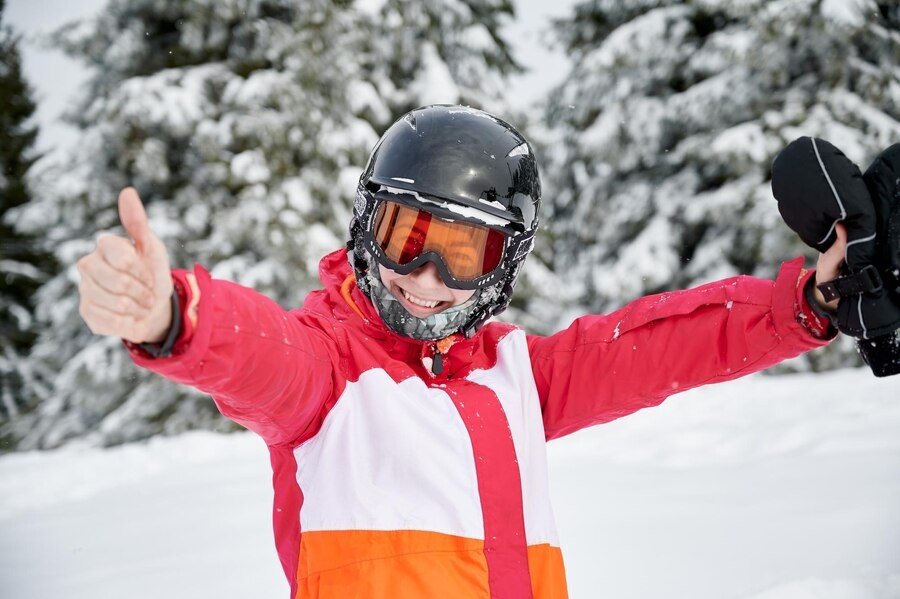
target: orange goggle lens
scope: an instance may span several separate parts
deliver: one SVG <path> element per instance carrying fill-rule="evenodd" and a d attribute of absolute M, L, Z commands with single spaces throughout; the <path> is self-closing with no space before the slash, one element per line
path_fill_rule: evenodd
<path fill-rule="evenodd" d="M 445 220 L 422 210 L 391 201 L 381 201 L 377 207 L 374 222 L 373 237 L 387 259 L 402 267 L 428 252 L 433 252 L 439 255 L 450 275 L 460 281 L 470 281 L 485 276 L 499 267 L 503 257 L 506 235 L 499 231 L 486 227 L 463 222 Z"/>

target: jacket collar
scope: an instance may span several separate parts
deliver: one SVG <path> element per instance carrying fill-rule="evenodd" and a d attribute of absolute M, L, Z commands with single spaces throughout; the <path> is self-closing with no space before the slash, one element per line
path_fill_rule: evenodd
<path fill-rule="evenodd" d="M 324 287 L 327 300 L 333 314 L 340 319 L 358 323 L 372 338 L 382 340 L 395 352 L 410 359 L 417 359 L 426 364 L 433 364 L 433 357 L 436 351 L 446 355 L 452 347 L 457 351 L 462 350 L 470 354 L 480 335 L 480 331 L 471 339 L 466 339 L 458 334 L 436 341 L 420 341 L 397 334 L 385 325 L 371 301 L 356 285 L 353 269 L 350 264 L 346 248 L 329 253 L 321 259 L 319 267 L 319 277 Z"/>

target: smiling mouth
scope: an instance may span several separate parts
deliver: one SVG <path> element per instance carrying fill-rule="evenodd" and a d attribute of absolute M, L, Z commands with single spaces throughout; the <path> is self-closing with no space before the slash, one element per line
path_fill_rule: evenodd
<path fill-rule="evenodd" d="M 425 309 L 433 309 L 443 302 L 436 300 L 426 300 L 413 295 L 404 289 L 400 288 L 400 290 L 403 296 L 407 301 L 416 306 Z"/>

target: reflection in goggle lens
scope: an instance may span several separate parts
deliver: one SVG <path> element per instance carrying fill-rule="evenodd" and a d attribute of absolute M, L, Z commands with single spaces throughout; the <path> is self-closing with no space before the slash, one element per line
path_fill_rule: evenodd
<path fill-rule="evenodd" d="M 387 259 L 401 266 L 408 264 L 426 252 L 435 252 L 441 257 L 451 276 L 460 281 L 470 281 L 489 274 L 501 265 L 506 237 L 501 231 L 469 223 L 445 220 L 422 210 L 391 201 L 384 201 L 378 204 L 374 222 L 373 236 Z"/>

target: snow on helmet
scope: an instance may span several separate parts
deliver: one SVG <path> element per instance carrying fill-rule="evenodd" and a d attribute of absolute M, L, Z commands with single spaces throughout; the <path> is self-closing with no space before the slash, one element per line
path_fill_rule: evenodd
<path fill-rule="evenodd" d="M 502 312 L 507 307 L 525 258 L 532 249 L 539 218 L 540 184 L 536 160 L 529 144 L 515 128 L 497 117 L 473 108 L 449 105 L 432 105 L 413 110 L 400 118 L 387 130 L 376 145 L 359 180 L 348 246 L 358 286 L 372 300 L 386 324 L 398 333 L 420 340 L 439 339 L 457 332 L 471 337 L 491 316 Z M 392 261 L 374 237 L 373 228 L 379 206 L 386 202 L 426 212 L 444 222 L 466 223 L 503 234 L 489 236 L 503 240 L 485 271 L 460 279 L 438 252 L 424 252 L 407 263 Z M 434 262 L 448 287 L 478 290 L 468 302 L 424 319 L 417 318 L 404 310 L 381 285 L 377 264 L 382 264 L 404 275 L 427 262 Z"/>

